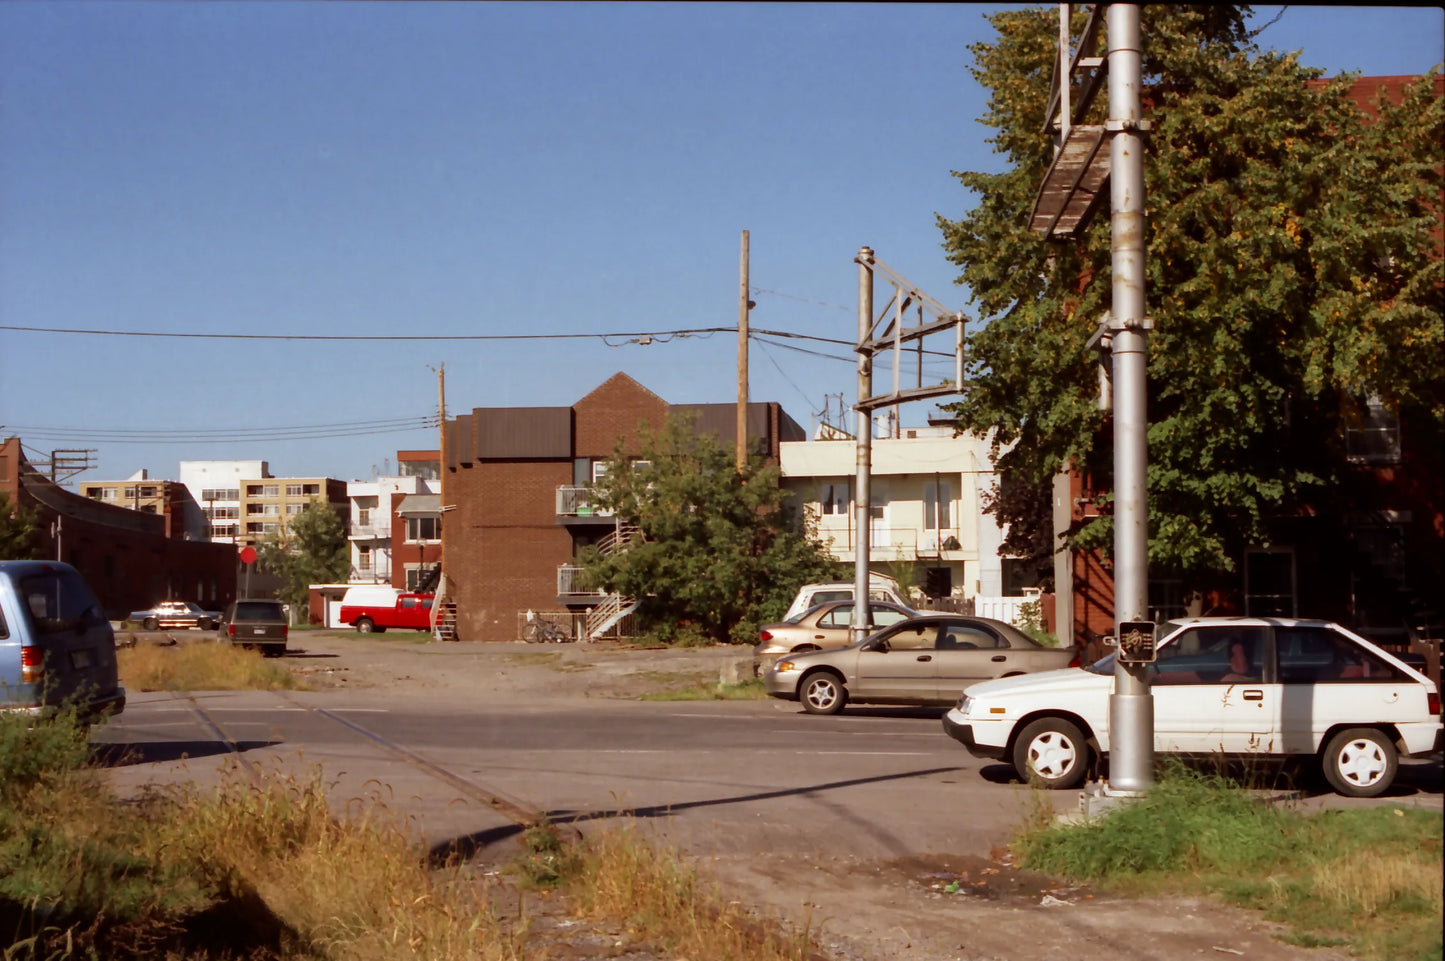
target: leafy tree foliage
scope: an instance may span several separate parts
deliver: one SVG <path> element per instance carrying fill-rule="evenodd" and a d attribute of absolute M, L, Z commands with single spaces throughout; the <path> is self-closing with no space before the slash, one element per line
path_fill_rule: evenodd
<path fill-rule="evenodd" d="M 760 624 L 780 617 L 800 584 L 836 578 L 839 567 L 798 513 L 786 509 L 788 493 L 779 487 L 779 469 L 754 459 L 742 475 L 737 474 L 734 454 L 711 435 L 696 433 L 688 418 L 672 416 L 656 432 L 644 426 L 639 432 L 641 460 L 628 459 L 619 445 L 594 491 L 599 504 L 640 529 L 642 536 L 623 550 L 609 555 L 590 548 L 580 560 L 589 578 L 603 589 L 642 599 L 637 613 L 643 629 L 667 640 L 702 640 L 715 643 L 752 643 Z"/>
<path fill-rule="evenodd" d="M 1146 140 L 1147 302 L 1157 325 L 1149 338 L 1150 566 L 1202 579 L 1229 570 L 1243 545 L 1268 543 L 1267 520 L 1348 496 L 1341 420 L 1373 396 L 1423 421 L 1439 445 L 1445 424 L 1440 247 L 1431 232 L 1440 226 L 1440 144 L 1445 137 L 1445 108 L 1423 78 L 1398 107 L 1384 106 L 1374 124 L 1345 96 L 1351 77 L 1311 84 L 1320 74 L 1288 56 L 1258 50 L 1246 29 L 1247 8 L 1161 4 L 1141 7 L 1146 114 L 1155 125 Z M 1033 198 L 1052 157 L 1052 143 L 1040 131 L 1057 49 L 1057 8 L 1008 9 L 991 16 L 997 39 L 972 46 L 974 77 L 992 92 L 984 123 L 1003 162 L 1001 171 L 955 173 L 978 202 L 961 220 L 939 219 L 947 250 L 987 323 L 969 339 L 971 392 L 952 408 L 962 428 L 996 431 L 1001 467 L 1034 496 L 996 498 L 992 507 L 1006 522 L 1037 525 L 1049 476 L 1073 463 L 1110 488 L 1111 437 L 1097 404 L 1099 356 L 1085 347 L 1111 301 L 1107 207 L 1081 240 L 1065 245 L 1045 243 L 1027 229 Z M 1112 532 L 1107 515 L 1072 531 L 1076 545 L 1109 548 Z M 1103 122 L 1107 98 L 1100 97 L 1089 122 Z M 1040 546 L 1047 537 L 1020 530 L 1016 537 Z"/>
<path fill-rule="evenodd" d="M 283 584 L 278 592 L 280 599 L 291 606 L 293 611 L 304 611 L 308 604 L 309 584 L 345 582 L 350 570 L 349 550 L 344 523 L 334 508 L 319 499 L 314 499 L 302 513 L 293 517 L 283 530 L 265 537 L 258 545 L 258 564 L 261 569 L 280 578 Z"/>
<path fill-rule="evenodd" d="M 0 492 L 0 558 L 8 560 L 19 560 L 36 559 L 38 555 L 37 520 L 36 513 L 19 504 L 12 504 L 8 493 Z"/>

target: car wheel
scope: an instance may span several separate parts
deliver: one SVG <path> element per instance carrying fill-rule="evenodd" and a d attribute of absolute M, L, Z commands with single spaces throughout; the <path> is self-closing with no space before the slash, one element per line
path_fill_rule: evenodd
<path fill-rule="evenodd" d="M 374 631 L 374 624 L 372 620 L 363 616 L 355 622 L 355 627 L 358 632 L 363 633 L 370 633 Z"/>
<path fill-rule="evenodd" d="M 199 630 L 206 631 L 211 630 L 214 626 L 212 621 L 208 618 L 203 618 L 198 620 L 197 625 Z"/>
<path fill-rule="evenodd" d="M 841 680 L 836 675 L 826 671 L 820 671 L 804 677 L 800 690 L 800 696 L 804 709 L 809 713 L 823 715 L 833 715 L 842 710 L 847 700 L 847 691 Z"/>
<path fill-rule="evenodd" d="M 158 629 L 159 625 L 158 619 L 155 617 L 146 617 L 142 623 L 143 628 L 148 631 L 154 631 Z"/>
<path fill-rule="evenodd" d="M 1367 728 L 1355 728 L 1342 731 L 1331 738 L 1323 752 L 1322 763 L 1325 778 L 1336 792 L 1347 797 L 1374 797 L 1380 795 L 1393 783 L 1398 769 L 1397 752 L 1392 742 L 1379 731 Z"/>
<path fill-rule="evenodd" d="M 1089 749 L 1083 734 L 1076 724 L 1060 718 L 1045 718 L 1033 722 L 1024 728 L 1015 743 L 1013 761 L 1019 776 L 1024 782 L 1055 790 L 1076 788 L 1083 783 L 1087 772 L 1089 757 Z"/>

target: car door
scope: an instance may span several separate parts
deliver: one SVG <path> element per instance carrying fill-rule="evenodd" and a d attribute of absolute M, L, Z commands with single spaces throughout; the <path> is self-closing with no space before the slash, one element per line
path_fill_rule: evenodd
<path fill-rule="evenodd" d="M 969 619 L 948 618 L 942 621 L 936 642 L 934 699 L 952 702 L 971 684 L 1001 676 L 1010 672 L 1010 661 L 1016 658 L 1006 639 L 988 625 Z M 1027 671 L 1027 666 L 1020 664 L 1016 670 Z"/>
<path fill-rule="evenodd" d="M 1156 751 L 1201 754 L 1224 752 L 1229 754 L 1278 753 L 1281 749 L 1276 731 L 1279 706 L 1279 684 L 1273 683 L 1272 640 L 1266 627 L 1225 624 L 1186 627 L 1160 644 L 1157 661 L 1150 667 Z"/>
<path fill-rule="evenodd" d="M 1276 628 L 1280 689 L 1280 727 L 1284 750 L 1289 753 L 1313 753 L 1319 748 L 1324 732 L 1336 724 L 1368 724 L 1409 719 L 1413 704 L 1404 692 L 1419 682 L 1342 633 L 1327 626 L 1303 624 Z"/>
<path fill-rule="evenodd" d="M 869 698 L 900 701 L 921 702 L 933 700 L 936 692 L 934 661 L 936 650 L 937 625 L 931 621 L 907 620 L 878 633 L 873 641 L 859 649 L 856 678 L 850 686 L 850 694 L 860 699 Z"/>

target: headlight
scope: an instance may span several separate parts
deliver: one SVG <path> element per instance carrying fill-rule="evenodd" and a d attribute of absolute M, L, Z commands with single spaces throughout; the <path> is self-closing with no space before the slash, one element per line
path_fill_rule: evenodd
<path fill-rule="evenodd" d="M 783 672 L 795 670 L 795 666 L 794 662 L 787 660 L 783 660 L 776 663 L 773 669 L 776 672 Z"/>
<path fill-rule="evenodd" d="M 973 704 L 973 699 L 969 695 L 963 694 L 957 704 L 957 710 L 964 715 L 970 715 Z"/>

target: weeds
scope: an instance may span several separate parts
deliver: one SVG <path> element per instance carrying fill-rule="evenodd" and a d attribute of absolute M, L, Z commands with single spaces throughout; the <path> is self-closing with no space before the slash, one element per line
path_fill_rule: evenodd
<path fill-rule="evenodd" d="M 123 685 L 134 691 L 248 690 L 305 690 L 307 686 L 287 669 L 265 659 L 263 653 L 226 643 L 201 641 L 170 647 L 143 645 L 117 650 L 118 671 Z"/>
<path fill-rule="evenodd" d="M 1347 943 L 1364 959 L 1439 958 L 1441 950 L 1442 878 L 1442 825 L 1437 813 L 1396 808 L 1363 808 L 1306 815 L 1282 806 L 1260 802 L 1229 779 L 1172 765 L 1147 796 L 1100 819 L 1072 826 L 1055 826 L 1031 817 L 1016 845 L 1023 867 L 1127 891 L 1210 892 L 1241 906 L 1257 909 L 1292 929 L 1288 940 L 1311 945 Z"/>
<path fill-rule="evenodd" d="M 765 685 L 761 679 L 750 679 L 735 683 L 723 682 L 710 682 L 694 678 L 690 683 L 642 695 L 640 699 L 646 701 L 748 700 L 757 700 L 766 697 Z"/>

